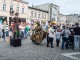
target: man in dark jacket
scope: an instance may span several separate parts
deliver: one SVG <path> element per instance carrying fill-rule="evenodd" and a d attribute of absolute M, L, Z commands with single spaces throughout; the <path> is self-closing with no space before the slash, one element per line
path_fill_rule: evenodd
<path fill-rule="evenodd" d="M 78 23 L 75 23 L 74 34 L 74 50 L 80 50 L 80 28 Z"/>

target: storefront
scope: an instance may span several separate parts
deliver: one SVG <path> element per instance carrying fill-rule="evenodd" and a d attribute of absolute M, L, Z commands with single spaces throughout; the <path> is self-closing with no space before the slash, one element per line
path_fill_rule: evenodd
<path fill-rule="evenodd" d="M 19 23 L 22 22 L 26 23 L 26 18 L 19 18 Z M 13 18 L 11 17 L 9 17 L 9 27 L 11 23 Z"/>

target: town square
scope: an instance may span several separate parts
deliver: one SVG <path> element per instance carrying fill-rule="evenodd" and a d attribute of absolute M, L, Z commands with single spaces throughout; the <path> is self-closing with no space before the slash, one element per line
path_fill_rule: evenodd
<path fill-rule="evenodd" d="M 27 0 L 0 0 L 0 60 L 80 60 L 80 10 L 79 12 L 80 8 L 79 0 L 46 0 Z"/>

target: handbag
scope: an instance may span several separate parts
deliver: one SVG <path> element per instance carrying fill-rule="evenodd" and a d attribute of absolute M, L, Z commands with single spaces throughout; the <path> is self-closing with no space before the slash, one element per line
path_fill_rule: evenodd
<path fill-rule="evenodd" d="M 62 34 L 61 35 L 61 36 L 65 36 L 65 29 Z"/>

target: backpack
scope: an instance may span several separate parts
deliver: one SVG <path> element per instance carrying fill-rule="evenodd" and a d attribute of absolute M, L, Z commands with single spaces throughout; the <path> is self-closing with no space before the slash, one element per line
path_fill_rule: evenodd
<path fill-rule="evenodd" d="M 62 34 L 61 35 L 61 36 L 65 36 L 65 29 Z"/>

